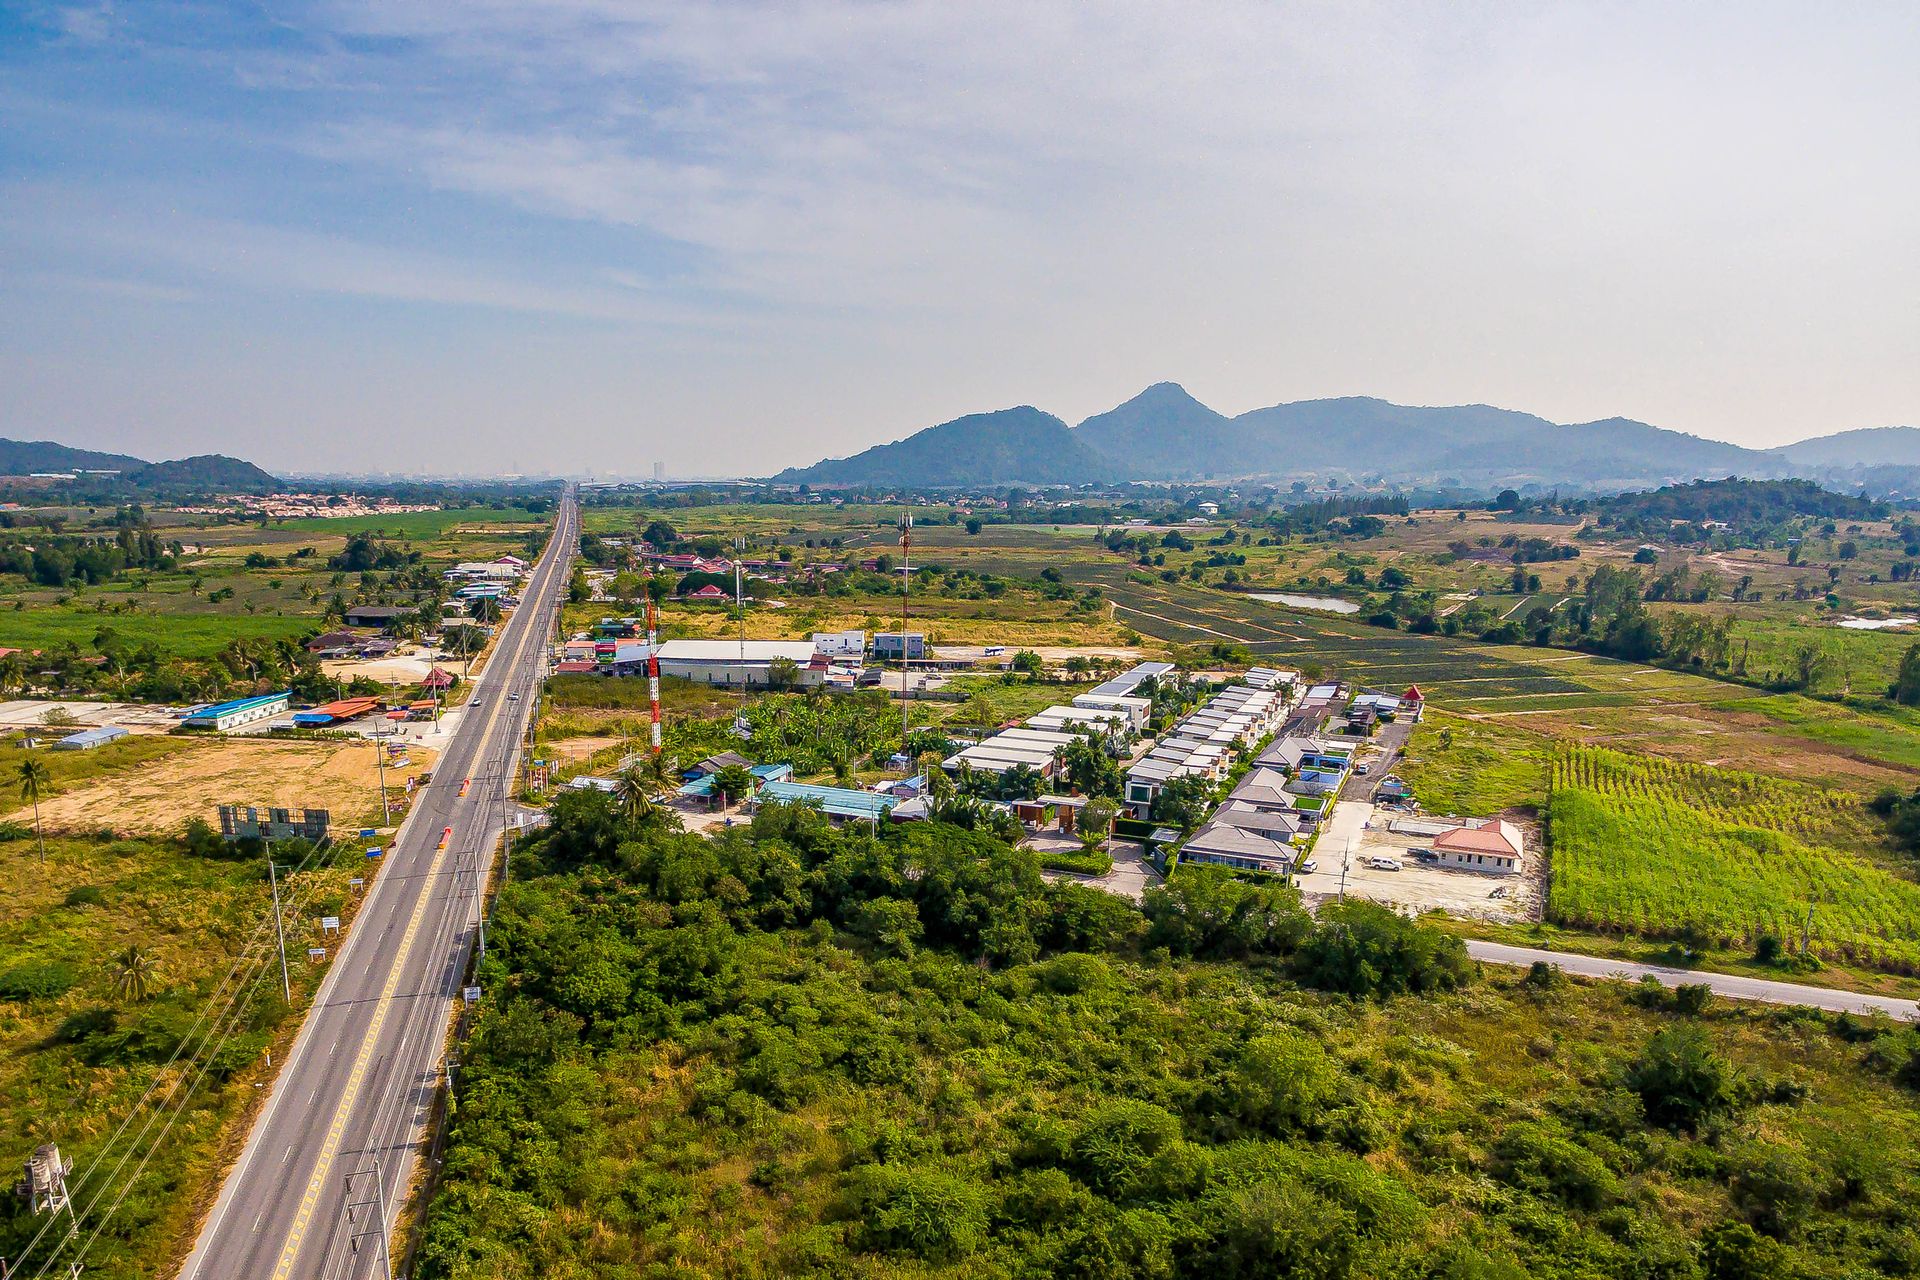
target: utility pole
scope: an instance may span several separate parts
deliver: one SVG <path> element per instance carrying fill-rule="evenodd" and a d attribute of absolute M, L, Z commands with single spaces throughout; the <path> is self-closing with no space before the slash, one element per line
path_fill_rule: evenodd
<path fill-rule="evenodd" d="M 283 995 L 287 1003 L 291 1006 L 290 980 L 287 967 L 281 909 L 277 886 L 277 873 L 269 844 L 268 863 L 280 967 L 283 983 Z"/>
<path fill-rule="evenodd" d="M 910 558 L 912 517 L 910 509 L 899 522 L 902 557 L 902 628 L 901 632 L 902 696 L 902 738 L 901 755 L 910 759 L 909 739 L 910 731 L 910 693 L 908 625 L 908 596 L 911 577 Z"/>
<path fill-rule="evenodd" d="M 381 735 L 377 729 L 370 735 L 376 750 L 376 758 L 383 811 L 383 826 L 391 826 L 391 814 L 385 777 L 386 750 L 383 738 L 391 735 Z"/>

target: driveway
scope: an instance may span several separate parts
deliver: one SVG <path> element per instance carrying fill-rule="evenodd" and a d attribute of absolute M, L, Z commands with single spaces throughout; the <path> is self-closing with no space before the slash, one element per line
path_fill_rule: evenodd
<path fill-rule="evenodd" d="M 1164 883 L 1164 878 L 1145 860 L 1143 846 L 1131 841 L 1109 840 L 1104 848 L 1113 860 L 1113 868 L 1103 876 L 1091 876 L 1056 870 L 1042 870 L 1043 877 L 1052 881 L 1078 883 L 1138 902 L 1142 901 L 1147 888 Z"/>

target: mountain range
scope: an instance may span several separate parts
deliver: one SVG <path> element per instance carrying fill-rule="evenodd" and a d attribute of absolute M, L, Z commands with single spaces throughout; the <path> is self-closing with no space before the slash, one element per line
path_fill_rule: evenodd
<path fill-rule="evenodd" d="M 281 485 L 275 477 L 248 461 L 212 453 L 172 461 L 152 462 L 132 456 L 77 448 L 50 441 L 18 441 L 0 438 L 0 478 L 84 472 L 112 473 L 80 477 L 80 482 L 104 488 L 116 488 L 243 492 L 268 492 Z"/>
<path fill-rule="evenodd" d="M 1562 425 L 1532 414 L 1485 405 L 1413 408 L 1366 396 L 1283 403 L 1230 417 L 1207 407 L 1176 383 L 1163 382 L 1075 426 L 1030 406 L 964 416 L 854 455 L 780 473 L 775 481 L 833 487 L 909 485 L 928 488 L 1027 484 L 1333 478 L 1476 488 L 1534 483 L 1605 491 L 1738 475 L 1759 478 L 1797 476 L 1885 493 L 1920 488 L 1920 427 L 1887 427 L 1848 431 L 1761 451 L 1621 418 Z"/>

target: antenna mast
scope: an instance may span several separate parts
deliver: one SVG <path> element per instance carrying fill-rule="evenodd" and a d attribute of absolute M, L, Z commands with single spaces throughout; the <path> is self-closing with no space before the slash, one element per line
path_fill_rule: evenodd
<path fill-rule="evenodd" d="M 902 738 L 901 755 L 909 759 L 909 771 L 911 767 L 909 744 L 910 701 L 908 618 L 908 594 L 911 577 L 910 558 L 912 517 L 910 509 L 902 518 L 899 524 L 902 556 L 902 628 L 900 637 L 902 672 Z"/>
<path fill-rule="evenodd" d="M 659 664 L 657 653 L 658 649 L 655 600 L 649 589 L 646 602 L 646 629 L 648 686 L 650 702 L 650 743 L 651 751 L 657 763 L 663 751 Z"/>

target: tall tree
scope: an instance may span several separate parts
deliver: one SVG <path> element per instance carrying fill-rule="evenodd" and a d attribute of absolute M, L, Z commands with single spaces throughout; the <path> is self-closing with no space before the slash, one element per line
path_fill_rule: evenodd
<path fill-rule="evenodd" d="M 30 799 L 33 805 L 39 860 L 44 866 L 45 858 L 44 834 L 38 805 L 42 794 L 51 782 L 46 765 L 37 759 L 30 757 L 21 763 L 18 773 L 22 797 Z"/>

